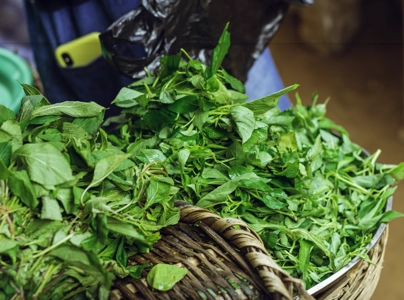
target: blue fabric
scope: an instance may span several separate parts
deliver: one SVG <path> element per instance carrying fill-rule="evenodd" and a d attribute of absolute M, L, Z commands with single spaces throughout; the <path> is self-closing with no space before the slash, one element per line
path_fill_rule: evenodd
<path fill-rule="evenodd" d="M 46 95 L 53 102 L 59 102 L 69 100 L 94 101 L 108 107 L 121 88 L 131 83 L 133 80 L 122 75 L 101 58 L 98 59 L 86 67 L 74 68 L 62 68 L 55 62 L 54 51 L 58 46 L 81 36 L 95 31 L 102 32 L 106 30 L 111 23 L 121 16 L 139 5 L 139 0 L 116 1 L 112 0 L 38 0 L 33 3 L 29 0 L 25 0 L 26 17 L 30 39 L 38 71 L 41 77 Z"/>
<path fill-rule="evenodd" d="M 38 71 L 41 76 L 46 95 L 52 102 L 59 102 L 69 100 L 94 101 L 108 107 L 122 86 L 130 84 L 133 80 L 120 74 L 101 58 L 84 67 L 76 68 L 63 68 L 58 65 L 54 57 L 54 50 L 60 45 L 84 35 L 95 31 L 104 32 L 114 21 L 140 4 L 140 0 L 55 0 L 51 1 L 45 0 L 25 0 L 26 14 L 29 34 Z M 254 64 L 249 73 L 246 88 L 250 101 L 282 89 L 283 85 L 273 61 L 267 49 Z M 279 107 L 284 109 L 290 106 L 289 102 L 286 97 L 282 97 Z M 140 49 L 135 49 L 141 55 L 145 55 Z"/>
<path fill-rule="evenodd" d="M 274 62 L 268 49 L 266 49 L 258 59 L 254 63 L 250 70 L 249 70 L 247 82 L 245 84 L 246 92 L 249 97 L 249 101 L 251 101 L 273 93 L 280 90 L 284 87 L 283 83 L 277 70 Z M 278 106 L 281 110 L 285 110 L 291 106 L 290 102 L 286 95 L 283 95 L 280 100 Z"/>

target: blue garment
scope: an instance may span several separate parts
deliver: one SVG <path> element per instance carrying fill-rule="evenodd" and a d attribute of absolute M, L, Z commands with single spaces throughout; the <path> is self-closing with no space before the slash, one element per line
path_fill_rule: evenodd
<path fill-rule="evenodd" d="M 121 88 L 131 83 L 133 79 L 123 76 L 106 62 L 103 58 L 99 58 L 86 67 L 65 68 L 58 65 L 54 57 L 54 51 L 60 45 L 84 35 L 93 32 L 103 32 L 117 19 L 140 4 L 140 0 L 38 0 L 34 1 L 25 0 L 26 15 L 28 26 L 28 30 L 38 71 L 41 77 L 47 97 L 53 102 L 59 102 L 69 100 L 94 101 L 104 106 L 108 107 Z M 251 100 L 261 97 L 276 91 L 283 87 L 281 80 L 268 50 L 266 50 L 253 66 L 248 75 L 248 80 L 246 84 L 247 93 Z M 289 106 L 289 101 L 285 98 L 281 100 L 280 108 L 284 109 Z"/>
<path fill-rule="evenodd" d="M 246 92 L 249 97 L 249 101 L 271 94 L 284 88 L 283 83 L 277 70 L 274 62 L 271 56 L 270 52 L 267 47 L 259 58 L 255 61 L 248 73 L 248 78 L 245 84 Z M 283 95 L 280 99 L 278 106 L 281 110 L 285 110 L 291 106 L 290 102 L 286 95 Z"/>

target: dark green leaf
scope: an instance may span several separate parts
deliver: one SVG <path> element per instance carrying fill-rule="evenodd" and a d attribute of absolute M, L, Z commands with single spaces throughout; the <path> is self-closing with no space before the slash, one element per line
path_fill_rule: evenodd
<path fill-rule="evenodd" d="M 7 168 L 10 164 L 10 159 L 12 151 L 12 143 L 10 139 L 9 141 L 0 143 L 0 160 Z"/>
<path fill-rule="evenodd" d="M 121 237 L 116 252 L 116 260 L 122 267 L 126 267 L 128 258 L 128 256 L 124 248 L 125 240 L 124 242 L 124 237 Z"/>
<path fill-rule="evenodd" d="M 159 75 L 163 78 L 167 77 L 171 75 L 178 70 L 179 65 L 181 57 L 181 53 L 179 53 L 176 55 L 163 56 L 160 60 L 161 67 L 160 68 Z"/>
<path fill-rule="evenodd" d="M 129 273 L 132 278 L 139 279 L 141 278 L 141 274 L 144 269 L 149 268 L 153 265 L 149 264 L 146 264 L 148 265 L 141 265 L 131 266 L 127 266 L 126 268 L 129 272 Z"/>
<path fill-rule="evenodd" d="M 36 197 L 35 192 L 27 173 L 24 169 L 20 171 L 16 171 L 12 172 L 9 176 L 9 186 L 13 194 L 19 197 L 23 203 L 27 206 L 31 208 L 35 208 L 39 203 Z"/>

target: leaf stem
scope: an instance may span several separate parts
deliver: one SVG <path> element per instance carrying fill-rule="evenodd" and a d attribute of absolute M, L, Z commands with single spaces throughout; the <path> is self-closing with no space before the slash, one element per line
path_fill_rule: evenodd
<path fill-rule="evenodd" d="M 49 247 L 42 251 L 31 257 L 32 259 L 37 258 L 44 255 L 45 254 L 56 248 L 66 242 L 76 234 L 74 233 L 69 234 L 69 235 L 62 239 L 57 243 Z"/>

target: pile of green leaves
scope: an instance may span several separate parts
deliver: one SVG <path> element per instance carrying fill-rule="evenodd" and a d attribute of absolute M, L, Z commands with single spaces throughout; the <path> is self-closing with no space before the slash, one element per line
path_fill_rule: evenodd
<path fill-rule="evenodd" d="M 127 142 L 124 150 L 109 143 L 107 134 L 101 127 L 105 109 L 95 103 L 67 102 L 51 105 L 35 88 L 23 85 L 27 95 L 23 100 L 22 107 L 17 116 L 4 106 L 0 106 L 0 299 L 63 299 L 72 298 L 107 299 L 114 275 L 138 277 L 143 266 L 135 267 L 127 266 L 128 255 L 146 251 L 159 239 L 159 231 L 162 227 L 178 223 L 179 211 L 174 206 L 174 198 L 178 190 L 162 164 L 148 159 L 148 154 L 139 152 L 136 144 Z"/>
<path fill-rule="evenodd" d="M 259 233 L 268 249 L 280 266 L 296 277 L 301 277 L 309 288 L 326 278 L 364 250 L 378 225 L 402 215 L 392 211 L 384 212 L 386 201 L 394 191 L 393 185 L 404 177 L 404 164 L 393 166 L 375 163 L 380 152 L 367 157 L 358 146 L 351 142 L 346 131 L 325 117 L 325 104 L 316 104 L 316 97 L 312 106 L 303 107 L 298 99 L 296 108 L 281 112 L 276 107 L 280 96 L 296 89 L 297 85 L 248 103 L 243 84 L 220 67 L 230 43 L 229 33 L 225 30 L 208 66 L 189 57 L 187 53 L 162 58 L 160 70 L 121 90 L 113 103 L 122 108 L 122 115 L 108 119 L 103 125 L 104 108 L 92 102 L 68 102 L 52 104 L 34 88 L 24 85 L 26 96 L 17 115 L 0 105 L 0 299 L 85 299 L 107 299 L 114 276 L 139 276 L 144 266 L 127 266 L 127 256 L 149 250 L 158 239 L 160 228 L 179 222 L 179 211 L 174 206 L 174 199 L 181 199 L 216 212 L 224 217 L 240 217 Z M 167 288 L 173 285 L 154 278 L 147 278 L 153 285 Z M 170 275 L 177 280 L 185 275 L 183 269 Z"/>
<path fill-rule="evenodd" d="M 297 107 L 281 112 L 276 107 L 280 96 L 295 89 L 297 84 L 272 95 L 247 103 L 244 86 L 219 66 L 229 47 L 229 35 L 225 31 L 214 51 L 211 65 L 207 66 L 188 57 L 187 61 L 181 60 L 179 55 L 162 59 L 160 71 L 134 83 L 128 88 L 123 88 L 114 101 L 126 115 L 120 129 L 132 141 L 155 161 L 164 163 L 175 185 L 179 190 L 177 197 L 201 207 L 209 209 L 224 217 L 234 217 L 243 219 L 261 236 L 270 253 L 281 267 L 296 277 L 302 278 L 308 288 L 320 282 L 344 266 L 354 257 L 361 254 L 372 237 L 372 233 L 381 223 L 388 222 L 402 214 L 392 211 L 384 212 L 387 200 L 393 193 L 395 183 L 403 178 L 404 164 L 396 166 L 375 163 L 381 151 L 367 157 L 359 146 L 351 142 L 346 131 L 325 117 L 326 104 L 318 104 L 316 95 L 311 106 L 304 107 L 297 95 Z"/>

